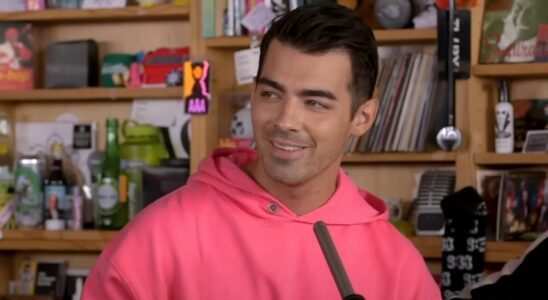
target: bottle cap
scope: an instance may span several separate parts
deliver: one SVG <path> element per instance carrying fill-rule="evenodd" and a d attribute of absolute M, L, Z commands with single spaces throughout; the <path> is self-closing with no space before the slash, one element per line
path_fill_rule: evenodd
<path fill-rule="evenodd" d="M 58 231 L 66 229 L 65 228 L 65 222 L 64 220 L 56 219 L 47 219 L 45 222 L 45 226 L 46 230 L 54 231 Z"/>

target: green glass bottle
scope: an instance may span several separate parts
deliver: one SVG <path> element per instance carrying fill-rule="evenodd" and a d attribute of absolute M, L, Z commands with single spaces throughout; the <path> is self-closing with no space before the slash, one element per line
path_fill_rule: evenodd
<path fill-rule="evenodd" d="M 128 221 L 128 212 L 127 201 L 120 197 L 120 190 L 124 189 L 120 185 L 120 147 L 118 139 L 118 120 L 114 118 L 107 118 L 107 138 L 104 159 L 102 165 L 99 182 L 97 189 L 98 227 L 103 230 L 117 230 L 122 228 Z"/>

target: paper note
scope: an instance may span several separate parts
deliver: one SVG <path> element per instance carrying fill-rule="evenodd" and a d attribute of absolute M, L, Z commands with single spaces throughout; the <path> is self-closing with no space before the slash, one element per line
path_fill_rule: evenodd
<path fill-rule="evenodd" d="M 177 102 L 181 100 L 173 99 L 156 99 L 154 100 L 134 100 L 132 106 L 131 119 L 139 123 L 162 127 L 168 127 L 174 124 L 175 122 L 178 107 Z"/>
<path fill-rule="evenodd" d="M 260 52 L 260 48 L 253 48 L 235 52 L 234 56 L 235 62 L 235 67 L 237 83 L 240 85 L 252 83 L 254 78 L 257 74 L 259 62 Z"/>

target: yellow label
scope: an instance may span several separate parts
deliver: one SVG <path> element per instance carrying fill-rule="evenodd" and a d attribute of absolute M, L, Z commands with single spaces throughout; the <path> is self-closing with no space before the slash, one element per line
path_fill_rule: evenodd
<path fill-rule="evenodd" d="M 9 146 L 5 144 L 0 144 L 0 155 L 4 155 L 8 154 L 9 150 Z"/>
<path fill-rule="evenodd" d="M 127 193 L 128 187 L 127 189 L 128 183 L 127 176 L 125 175 L 120 175 L 119 186 L 119 198 L 121 203 L 126 203 L 128 200 Z"/>

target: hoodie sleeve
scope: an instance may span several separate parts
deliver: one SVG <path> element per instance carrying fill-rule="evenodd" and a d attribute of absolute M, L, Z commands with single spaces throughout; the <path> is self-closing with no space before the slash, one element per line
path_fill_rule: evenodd
<path fill-rule="evenodd" d="M 92 271 L 86 280 L 81 300 L 92 300 L 115 299 L 138 299 L 135 296 L 133 291 L 124 277 L 119 270 L 114 262 L 109 263 L 111 264 L 102 264 L 95 268 Z"/>
<path fill-rule="evenodd" d="M 397 299 L 406 300 L 419 300 L 423 299 L 434 300 L 442 300 L 441 291 L 427 267 L 422 256 L 416 250 L 409 252 L 404 260 L 404 264 L 399 274 L 398 295 Z"/>

